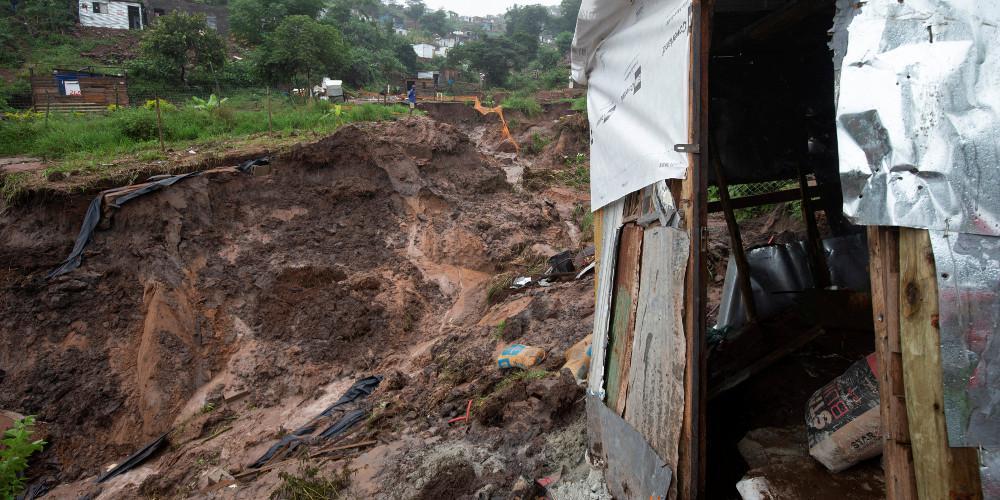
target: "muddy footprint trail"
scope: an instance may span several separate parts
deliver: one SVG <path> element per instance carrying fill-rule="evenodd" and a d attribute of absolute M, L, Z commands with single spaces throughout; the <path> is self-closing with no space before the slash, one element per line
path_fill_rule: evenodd
<path fill-rule="evenodd" d="M 558 186 L 527 192 L 511 174 L 510 162 L 471 142 L 466 129 L 419 116 L 393 122 L 350 125 L 319 141 L 294 147 L 251 175 L 223 168 L 190 178 L 105 215 L 77 270 L 47 281 L 45 275 L 65 258 L 93 195 L 70 195 L 6 209 L 0 222 L 0 410 L 36 415 L 48 447 L 31 462 L 29 481 L 48 498 L 262 498 L 289 484 L 288 478 L 347 477 L 338 488 L 343 497 L 434 498 L 473 496 L 504 498 L 547 474 L 579 475 L 585 441 L 580 390 L 569 375 L 559 373 L 564 351 L 589 333 L 593 308 L 593 280 L 588 278 L 497 296 L 497 275 L 524 272 L 558 251 L 584 248 L 574 215 L 586 194 Z M 369 443 L 315 457 L 318 443 L 291 450 L 254 473 L 248 467 L 275 443 L 334 403 L 356 381 L 375 374 L 384 378 L 372 395 L 355 404 L 366 417 L 337 438 L 340 444 Z M 513 341 L 540 346 L 550 353 L 541 369 L 514 374 L 496 369 L 497 352 Z M 162 434 L 168 443 L 139 466 L 98 485 L 95 477 Z M 470 422 L 446 423 L 465 412 L 473 400 Z"/>

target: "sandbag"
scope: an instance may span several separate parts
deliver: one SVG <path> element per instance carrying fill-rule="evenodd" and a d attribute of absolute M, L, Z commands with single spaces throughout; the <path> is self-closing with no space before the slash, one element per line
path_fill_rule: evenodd
<path fill-rule="evenodd" d="M 541 363 L 545 358 L 546 353 L 543 349 L 535 347 L 526 346 L 522 344 L 513 344 L 502 351 L 501 355 L 498 358 L 498 368 L 510 368 L 515 367 L 525 369 L 529 369 Z"/>
<path fill-rule="evenodd" d="M 861 461 L 881 454 L 883 447 L 881 429 L 876 357 L 874 353 L 847 368 L 844 373 L 813 394 L 807 403 L 806 420 L 810 455 L 833 472 L 839 472 Z"/>
<path fill-rule="evenodd" d="M 569 370 L 578 383 L 582 383 L 587 379 L 590 365 L 591 355 L 591 345 L 592 335 L 588 335 L 567 350 L 565 355 L 566 361 L 562 368 Z"/>

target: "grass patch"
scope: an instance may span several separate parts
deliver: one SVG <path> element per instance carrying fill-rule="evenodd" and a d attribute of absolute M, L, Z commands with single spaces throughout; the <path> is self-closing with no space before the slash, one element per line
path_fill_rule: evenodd
<path fill-rule="evenodd" d="M 574 208 L 573 217 L 577 225 L 585 237 L 585 241 L 593 241 L 594 219 L 593 212 L 585 205 L 578 205 Z"/>
<path fill-rule="evenodd" d="M 332 500 L 345 498 L 345 491 L 350 484 L 351 471 L 345 468 L 339 473 L 330 478 L 320 478 L 316 467 L 305 467 L 296 475 L 284 472 L 279 473 L 282 483 L 270 496 L 270 500 Z"/>
<path fill-rule="evenodd" d="M 65 159 L 77 155 L 99 161 L 130 153 L 142 152 L 141 157 L 148 161 L 159 158 L 159 129 L 155 110 L 140 107 L 117 110 L 104 115 L 77 116 L 53 113 L 46 122 L 44 117 L 26 120 L 0 122 L 0 156 L 28 155 L 49 159 Z M 256 109 L 238 109 L 222 106 L 207 110 L 186 106 L 166 112 L 161 105 L 163 135 L 168 147 L 179 149 L 190 142 L 224 138 L 235 138 L 268 131 L 267 112 Z M 405 113 L 403 107 L 372 104 L 338 108 L 339 112 L 333 112 L 325 106 L 295 106 L 283 104 L 274 108 L 272 115 L 273 129 L 278 132 L 301 130 L 329 132 L 344 124 L 353 122 L 388 120 Z"/>
<path fill-rule="evenodd" d="M 586 113 L 587 111 L 587 100 L 586 96 L 581 96 L 571 100 L 571 110 Z"/>
<path fill-rule="evenodd" d="M 542 108 L 540 104 L 536 101 L 534 97 L 526 96 L 512 95 L 504 100 L 501 105 L 505 109 L 519 111 L 529 117 L 541 114 Z"/>
<path fill-rule="evenodd" d="M 552 138 L 543 138 L 539 133 L 533 133 L 531 137 L 531 142 L 527 148 L 527 153 L 535 155 L 541 153 L 547 145 L 548 146 L 552 141 Z"/>
<path fill-rule="evenodd" d="M 507 323 L 506 318 L 499 323 L 495 327 L 493 335 L 494 340 L 500 341 L 503 337 L 503 335 L 506 329 Z"/>
<path fill-rule="evenodd" d="M 28 174 L 24 172 L 4 175 L 0 177 L 0 194 L 7 206 L 11 205 L 23 194 L 29 179 Z"/>

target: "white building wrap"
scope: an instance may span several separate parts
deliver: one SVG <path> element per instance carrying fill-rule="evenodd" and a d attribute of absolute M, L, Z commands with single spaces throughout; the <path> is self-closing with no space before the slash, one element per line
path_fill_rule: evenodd
<path fill-rule="evenodd" d="M 595 0 L 585 0 L 581 9 L 573 51 L 573 78 L 580 83 L 588 83 L 588 112 L 591 134 L 591 206 L 596 210 L 628 194 L 665 179 L 685 177 L 688 166 L 687 153 L 675 152 L 674 145 L 689 143 L 691 0 L 637 0 L 632 3 Z"/>

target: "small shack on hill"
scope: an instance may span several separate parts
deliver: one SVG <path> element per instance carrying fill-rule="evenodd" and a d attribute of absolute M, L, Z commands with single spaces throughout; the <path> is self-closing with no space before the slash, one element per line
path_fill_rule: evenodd
<path fill-rule="evenodd" d="M 73 70 L 55 69 L 50 75 L 30 75 L 32 102 L 36 111 L 59 111 L 76 112 L 106 111 L 109 105 L 128 106 L 127 79 L 124 73 L 100 72 L 89 70 Z"/>

